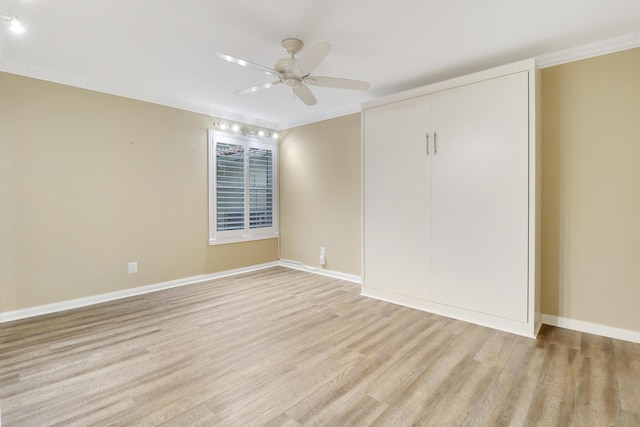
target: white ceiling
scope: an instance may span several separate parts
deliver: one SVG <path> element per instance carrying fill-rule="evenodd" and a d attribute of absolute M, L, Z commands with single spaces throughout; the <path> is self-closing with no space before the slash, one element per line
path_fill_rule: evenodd
<path fill-rule="evenodd" d="M 299 0 L 0 0 L 0 14 L 17 15 L 28 30 L 22 35 L 10 34 L 5 25 L 0 32 L 0 70 L 149 101 L 277 129 L 281 129 L 357 111 L 363 101 L 444 79 L 585 44 L 634 33 L 640 30 L 640 0 Z M 331 44 L 333 50 L 314 71 L 315 75 L 339 77 L 370 81 L 371 89 L 367 92 L 311 87 L 319 102 L 309 108 L 293 97 L 291 90 L 283 85 L 252 94 L 234 95 L 233 91 L 274 80 L 271 76 L 218 59 L 211 54 L 218 51 L 270 67 L 279 59 L 287 56 L 279 42 L 286 37 L 296 37 L 308 44 L 323 39 Z"/>

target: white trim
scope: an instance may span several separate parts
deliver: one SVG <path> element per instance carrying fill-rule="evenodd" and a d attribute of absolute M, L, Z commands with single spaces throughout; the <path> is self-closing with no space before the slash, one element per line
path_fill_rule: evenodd
<path fill-rule="evenodd" d="M 14 321 L 83 307 L 182 286 L 194 284 L 278 266 L 335 278 L 361 284 L 361 276 L 354 275 L 308 266 L 296 261 L 286 260 L 278 261 L 213 273 L 200 275 L 123 290 L 89 297 L 81 298 L 17 310 L 0 313 L 0 324 Z M 640 343 L 640 331 L 629 330 L 545 314 L 542 314 L 542 323 L 548 325 L 636 343 Z M 397 304 L 397 302 L 373 292 L 362 292 L 362 295 Z M 417 304 L 404 303 L 409 307 L 421 310 L 426 309 Z M 530 337 L 529 333 L 521 330 L 506 330 Z M 426 310 L 439 314 L 445 314 L 435 310 Z M 456 317 L 446 313 L 448 317 Z M 483 324 L 477 321 L 474 323 Z"/>
<path fill-rule="evenodd" d="M 606 337 L 616 339 L 637 343 L 640 343 L 640 331 L 636 331 L 619 328 L 583 321 L 562 317 L 545 314 L 542 314 L 542 323 L 548 325 L 577 331 Z"/>
<path fill-rule="evenodd" d="M 326 276 L 351 282 L 361 284 L 361 278 L 360 276 L 343 273 L 331 270 L 328 270 L 316 267 L 309 266 L 297 261 L 288 260 L 280 259 L 279 265 L 283 267 L 299 270 L 315 274 Z"/>
<path fill-rule="evenodd" d="M 287 122 L 280 124 L 277 130 L 287 130 L 292 128 L 314 123 L 345 116 L 361 112 L 361 104 L 358 104 L 339 110 L 323 114 L 316 115 L 302 120 L 297 121 Z M 369 99 L 373 99 L 372 97 Z"/>
<path fill-rule="evenodd" d="M 259 240 L 271 239 L 280 237 L 278 232 L 273 232 L 275 233 L 257 234 L 249 236 L 242 236 L 230 237 L 214 239 L 210 238 L 209 241 L 209 245 L 216 245 L 232 243 L 238 243 Z"/>
<path fill-rule="evenodd" d="M 278 266 L 279 262 L 271 262 L 257 265 L 207 274 L 200 275 L 164 282 L 108 293 L 49 304 L 12 311 L 0 313 L 0 323 L 8 322 L 83 307 L 158 291 L 193 284 L 199 283 L 230 276 L 259 270 L 272 267 Z"/>
<path fill-rule="evenodd" d="M 205 282 L 212 280 L 278 266 L 294 269 L 360 284 L 362 279 L 358 276 L 329 270 L 321 269 L 305 265 L 299 262 L 286 260 L 272 262 L 213 273 L 200 275 L 128 289 L 87 297 L 64 301 L 0 313 L 0 324 L 33 317 L 79 308 L 130 297 L 177 287 Z"/>
<path fill-rule="evenodd" d="M 539 68 L 544 68 L 594 57 L 640 47 L 640 32 L 634 33 L 583 45 L 543 55 L 537 57 L 536 61 Z"/>
<path fill-rule="evenodd" d="M 363 287 L 361 295 L 383 301 L 404 306 L 442 316 L 466 322 L 523 336 L 529 338 L 535 339 L 539 329 L 539 323 L 537 326 L 532 322 L 523 322 L 491 315 L 422 299 L 380 290 Z"/>
<path fill-rule="evenodd" d="M 32 78 L 61 84 L 141 101 L 206 115 L 272 129 L 278 129 L 279 123 L 263 120 L 258 118 L 230 112 L 197 103 L 190 103 L 171 98 L 158 97 L 136 90 L 124 89 L 105 84 L 94 80 L 87 79 L 72 75 L 48 70 L 38 67 L 0 60 L 0 71 Z"/>
<path fill-rule="evenodd" d="M 175 99 L 155 96 L 136 90 L 124 89 L 105 84 L 94 80 L 87 79 L 72 75 L 48 70 L 38 67 L 0 60 L 0 71 L 46 81 L 94 91 L 169 107 L 228 120 L 281 131 L 304 125 L 344 116 L 360 112 L 360 104 L 354 105 L 324 114 L 315 115 L 303 120 L 288 122 L 274 122 L 238 113 L 234 113 L 221 109 L 197 103 L 190 103 Z"/>
<path fill-rule="evenodd" d="M 292 128 L 360 112 L 360 105 L 347 107 L 337 111 L 313 116 L 302 120 L 282 123 L 278 123 L 236 113 L 231 113 L 225 110 L 195 103 L 189 103 L 173 99 L 159 97 L 133 90 L 119 88 L 96 81 L 32 66 L 0 60 L 0 71 L 104 93 L 198 113 L 281 131 Z M 640 32 L 630 34 L 537 56 L 536 61 L 539 68 L 544 68 L 634 48 L 640 46 Z M 370 101 L 366 99 L 363 103 Z"/>
<path fill-rule="evenodd" d="M 362 104 L 362 110 L 384 105 L 430 94 L 475 83 L 525 71 L 530 72 L 536 68 L 536 62 L 534 57 L 519 61 L 466 75 L 456 77 L 400 92 L 367 101 Z"/>

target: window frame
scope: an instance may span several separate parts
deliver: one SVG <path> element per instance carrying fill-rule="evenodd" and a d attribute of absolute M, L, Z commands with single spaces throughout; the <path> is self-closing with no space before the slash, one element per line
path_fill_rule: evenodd
<path fill-rule="evenodd" d="M 209 129 L 208 136 L 208 148 L 209 162 L 208 166 L 209 182 L 208 194 L 209 198 L 209 245 L 233 243 L 275 238 L 279 237 L 278 157 L 278 140 L 262 138 L 256 136 L 230 133 L 217 130 Z M 217 200 L 217 142 L 243 146 L 244 152 L 244 228 L 240 230 L 217 231 L 217 215 L 218 211 Z M 250 228 L 250 183 L 249 152 L 251 148 L 266 149 L 272 151 L 272 227 Z"/>

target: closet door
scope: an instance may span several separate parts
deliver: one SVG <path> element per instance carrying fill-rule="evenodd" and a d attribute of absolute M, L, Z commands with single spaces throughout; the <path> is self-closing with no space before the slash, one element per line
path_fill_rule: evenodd
<path fill-rule="evenodd" d="M 528 256 L 528 72 L 522 72 L 433 94 L 433 129 L 437 136 L 437 153 L 433 156 L 432 171 L 433 184 L 432 193 L 432 251 L 433 255 L 432 298 L 437 302 L 523 322 L 527 322 Z"/>
<path fill-rule="evenodd" d="M 430 98 L 423 96 L 368 109 L 363 112 L 364 198 L 364 257 L 363 274 L 364 292 L 376 290 L 425 299 L 430 296 L 429 280 L 430 274 L 430 175 L 430 153 L 426 143 L 430 120 Z"/>

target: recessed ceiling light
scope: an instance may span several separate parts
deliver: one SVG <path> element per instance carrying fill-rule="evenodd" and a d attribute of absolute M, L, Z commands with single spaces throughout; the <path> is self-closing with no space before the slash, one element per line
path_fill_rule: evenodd
<path fill-rule="evenodd" d="M 21 22 L 19 22 L 16 18 L 12 18 L 10 26 L 9 29 L 14 33 L 19 34 L 25 32 L 25 29 Z"/>
<path fill-rule="evenodd" d="M 10 21 L 9 26 L 9 30 L 15 34 L 19 34 L 25 32 L 25 28 L 22 24 L 17 18 L 18 17 L 13 16 L 1 15 L 0 13 L 0 17 L 2 20 L 6 20 Z"/>

